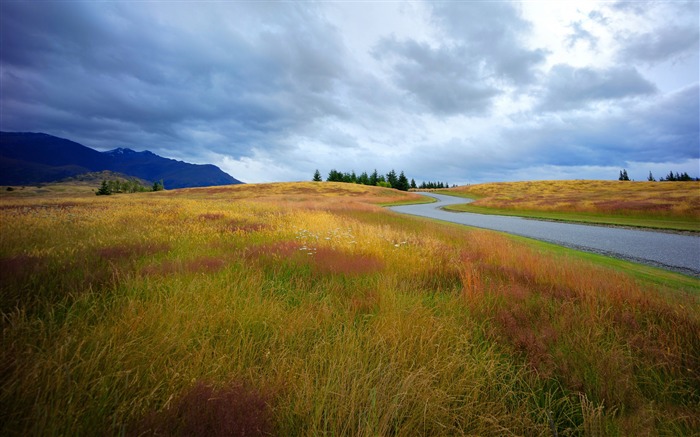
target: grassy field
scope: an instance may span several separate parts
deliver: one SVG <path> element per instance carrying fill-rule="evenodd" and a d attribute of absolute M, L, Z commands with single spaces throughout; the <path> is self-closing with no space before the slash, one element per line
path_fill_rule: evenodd
<path fill-rule="evenodd" d="M 0 306 L 3 333 L 0 351 L 0 435 L 498 435 L 651 435 L 690 435 L 700 433 L 700 280 L 644 267 L 654 281 L 628 273 L 635 268 L 621 261 L 614 264 L 518 238 L 395 214 L 377 205 L 415 200 L 414 195 L 381 188 L 335 183 L 298 183 L 231 186 L 124 195 L 0 196 Z"/>
<path fill-rule="evenodd" d="M 607 181 L 537 181 L 525 182 L 491 183 L 465 186 L 443 191 L 445 193 L 477 199 L 474 203 L 447 207 L 451 210 L 487 214 L 512 215 L 557 220 L 674 230 L 700 232 L 700 182 L 651 182 Z"/>

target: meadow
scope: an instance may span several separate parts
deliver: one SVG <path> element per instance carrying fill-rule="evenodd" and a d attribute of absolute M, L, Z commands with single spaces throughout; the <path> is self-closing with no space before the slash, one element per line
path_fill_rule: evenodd
<path fill-rule="evenodd" d="M 459 195 L 476 199 L 473 203 L 448 207 L 457 211 L 489 214 L 512 215 L 547 219 L 685 231 L 700 232 L 700 182 L 636 182 L 626 181 L 572 180 L 566 181 L 542 181 L 489 183 L 463 186 L 443 191 L 447 194 Z"/>
<path fill-rule="evenodd" d="M 700 432 L 700 280 L 645 267 L 645 275 L 636 274 L 637 266 L 620 261 L 614 267 L 598 258 L 502 234 L 399 215 L 378 205 L 419 200 L 417 195 L 384 188 L 348 184 L 311 182 L 230 186 L 105 196 L 90 194 L 0 195 L 0 310 L 2 317 L 2 344 L 0 348 L 0 435 L 354 435 L 358 436 L 399 435 L 692 435 Z"/>

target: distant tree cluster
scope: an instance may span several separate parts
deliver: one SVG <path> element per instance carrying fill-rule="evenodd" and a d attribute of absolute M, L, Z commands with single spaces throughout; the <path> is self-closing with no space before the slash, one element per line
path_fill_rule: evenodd
<path fill-rule="evenodd" d="M 439 189 L 448 188 L 451 186 L 447 183 L 441 182 L 422 182 L 418 188 L 423 189 Z"/>
<path fill-rule="evenodd" d="M 342 172 L 332 169 L 329 173 L 325 181 L 334 182 L 354 183 L 358 184 L 394 188 L 403 191 L 407 191 L 410 189 L 428 189 L 449 188 L 449 184 L 442 182 L 423 182 L 418 186 L 413 178 L 409 181 L 403 170 L 397 175 L 393 169 L 385 175 L 379 174 L 376 169 L 370 174 L 363 172 L 358 175 L 354 171 L 350 172 Z M 323 180 L 320 171 L 316 170 L 312 180 L 319 183 Z"/>
<path fill-rule="evenodd" d="M 363 172 L 359 175 L 354 172 L 343 172 L 332 169 L 327 176 L 326 181 L 333 182 L 339 182 L 360 184 L 364 185 L 379 186 L 398 189 L 398 190 L 407 191 L 411 188 L 415 188 L 415 182 L 413 179 L 410 183 L 402 170 L 398 175 L 393 169 L 385 175 L 379 174 L 376 169 L 370 174 Z M 320 171 L 316 170 L 312 181 L 322 181 Z"/>
<path fill-rule="evenodd" d="M 700 178 L 693 178 L 686 172 L 680 173 L 676 172 L 675 175 L 672 171 L 666 176 L 665 180 L 664 178 L 660 178 L 659 181 L 696 181 L 700 180 Z M 651 174 L 650 172 L 650 177 L 654 177 Z"/>
<path fill-rule="evenodd" d="M 153 191 L 159 191 L 164 190 L 164 185 L 162 180 L 154 183 L 150 188 L 144 185 L 134 178 L 129 180 L 103 180 L 100 188 L 96 191 L 96 195 L 108 195 L 120 193 L 129 193 Z"/>
<path fill-rule="evenodd" d="M 686 172 L 681 173 L 670 171 L 666 178 L 661 177 L 658 181 L 700 181 L 700 178 L 693 178 Z M 618 180 L 623 181 L 629 181 L 630 179 L 628 176 L 626 169 L 620 171 Z M 653 175 L 650 171 L 646 181 L 657 181 Z"/>
<path fill-rule="evenodd" d="M 164 184 L 162 179 L 159 181 L 154 182 L 151 188 L 152 191 L 162 191 L 165 189 Z"/>

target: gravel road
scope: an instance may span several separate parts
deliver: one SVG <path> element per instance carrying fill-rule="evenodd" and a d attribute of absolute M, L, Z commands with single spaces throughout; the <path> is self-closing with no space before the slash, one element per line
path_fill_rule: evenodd
<path fill-rule="evenodd" d="M 430 193 L 419 193 L 439 200 L 436 203 L 390 207 L 396 212 L 427 217 L 477 227 L 495 230 L 545 241 L 580 250 L 597 253 L 663 268 L 698 277 L 700 277 L 700 236 L 687 235 L 612 227 L 585 225 L 528 219 L 515 217 L 453 212 L 446 211 L 441 208 L 447 205 L 470 202 L 468 199 Z"/>

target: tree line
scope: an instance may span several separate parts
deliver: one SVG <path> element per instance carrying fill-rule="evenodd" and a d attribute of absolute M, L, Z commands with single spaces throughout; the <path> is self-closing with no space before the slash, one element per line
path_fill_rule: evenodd
<path fill-rule="evenodd" d="M 96 191 L 95 195 L 108 195 L 120 193 L 133 193 L 138 192 L 159 191 L 164 190 L 164 185 L 162 180 L 153 183 L 152 187 L 147 187 L 134 178 L 129 180 L 103 180 L 100 188 Z"/>
<path fill-rule="evenodd" d="M 681 173 L 677 172 L 670 171 L 666 177 L 662 177 L 657 181 L 700 181 L 700 178 L 693 178 L 686 172 Z M 623 181 L 631 181 L 627 173 L 626 168 L 620 171 L 618 180 Z M 651 171 L 650 171 L 646 181 L 656 181 L 656 180 Z"/>
<path fill-rule="evenodd" d="M 686 172 L 680 173 L 676 172 L 675 175 L 671 170 L 664 180 L 663 176 L 659 181 L 699 181 L 700 178 L 693 178 Z M 654 177 L 650 171 L 648 179 L 650 181 L 654 181 Z"/>
<path fill-rule="evenodd" d="M 332 168 L 325 181 L 334 182 L 340 182 L 392 188 L 403 191 L 407 191 L 411 189 L 449 188 L 449 184 L 441 182 L 422 182 L 419 187 L 413 178 L 409 181 L 402 169 L 398 175 L 393 169 L 385 175 L 379 173 L 376 169 L 370 174 L 363 172 L 358 175 L 354 170 L 350 172 L 342 172 Z M 318 168 L 315 172 L 312 180 L 319 183 L 323 180 Z"/>
<path fill-rule="evenodd" d="M 450 188 L 450 186 L 448 183 L 438 182 L 434 182 L 430 181 L 432 182 L 422 182 L 420 186 L 417 187 L 420 189 L 439 189 Z M 456 188 L 456 185 L 451 186 Z"/>

